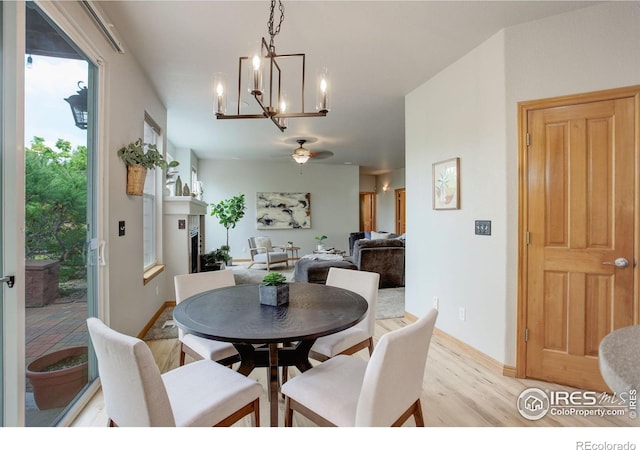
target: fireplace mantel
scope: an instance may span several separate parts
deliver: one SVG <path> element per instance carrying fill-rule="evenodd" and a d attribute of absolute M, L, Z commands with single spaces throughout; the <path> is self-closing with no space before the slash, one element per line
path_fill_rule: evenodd
<path fill-rule="evenodd" d="M 164 203 L 163 213 L 166 215 L 206 215 L 208 203 L 196 199 L 192 197 L 182 196 L 184 197 L 165 197 L 163 201 Z"/>

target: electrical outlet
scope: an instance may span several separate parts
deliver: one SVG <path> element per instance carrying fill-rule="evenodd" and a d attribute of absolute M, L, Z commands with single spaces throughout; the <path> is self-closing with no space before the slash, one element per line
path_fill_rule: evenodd
<path fill-rule="evenodd" d="M 461 307 L 459 309 L 459 320 L 464 321 L 466 320 L 466 312 L 465 308 Z"/>
<path fill-rule="evenodd" d="M 437 310 L 439 309 L 439 298 L 437 297 L 433 297 L 433 308 Z"/>

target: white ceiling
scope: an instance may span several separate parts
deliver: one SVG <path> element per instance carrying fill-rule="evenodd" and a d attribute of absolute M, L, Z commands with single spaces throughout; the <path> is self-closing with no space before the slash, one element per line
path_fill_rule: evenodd
<path fill-rule="evenodd" d="M 404 167 L 404 96 L 503 28 L 584 7 L 593 2 L 560 1 L 284 1 L 285 15 L 280 34 L 274 39 L 277 53 L 305 53 L 307 69 L 305 111 L 314 112 L 316 68 L 324 64 L 331 72 L 331 110 L 327 117 L 289 119 L 288 129 L 281 133 L 269 119 L 217 120 L 213 113 L 213 73 L 224 72 L 234 89 L 237 84 L 239 56 L 247 56 L 250 42 L 268 36 L 269 0 L 257 1 L 103 1 L 99 3 L 129 53 L 134 55 L 154 85 L 168 112 L 167 138 L 178 148 L 191 148 L 200 159 L 227 159 L 289 161 L 298 138 L 313 138 L 315 142 L 304 145 L 313 151 L 332 151 L 334 156 L 317 162 L 332 164 L 350 163 L 361 166 L 361 174 L 376 174 Z M 228 114 L 233 110 L 235 95 L 229 102 Z"/>

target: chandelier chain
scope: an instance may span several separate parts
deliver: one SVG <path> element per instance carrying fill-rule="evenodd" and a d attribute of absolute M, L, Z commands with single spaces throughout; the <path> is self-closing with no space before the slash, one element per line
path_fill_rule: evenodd
<path fill-rule="evenodd" d="M 279 21 L 277 27 L 274 32 L 274 20 L 276 0 L 271 0 L 270 12 L 270 16 L 267 24 L 270 37 L 270 43 L 269 45 L 270 51 L 275 53 L 274 37 L 279 34 L 284 17 L 284 6 L 281 0 L 278 0 L 280 16 Z"/>

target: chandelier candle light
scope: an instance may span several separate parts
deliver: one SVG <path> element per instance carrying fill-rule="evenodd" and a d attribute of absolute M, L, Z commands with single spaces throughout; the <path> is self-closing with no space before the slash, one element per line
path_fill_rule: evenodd
<path fill-rule="evenodd" d="M 270 39 L 269 43 L 262 37 L 260 44 L 256 46 L 256 52 L 250 56 L 243 56 L 239 58 L 237 101 L 237 106 L 235 114 L 226 114 L 226 87 L 224 75 L 219 73 L 214 76 L 215 106 L 214 110 L 217 119 L 254 119 L 269 118 L 283 132 L 287 128 L 286 119 L 298 117 L 325 117 L 330 110 L 330 85 L 329 73 L 326 68 L 322 68 L 317 71 L 316 102 L 315 106 L 316 112 L 305 112 L 304 104 L 305 78 L 305 65 L 306 57 L 304 53 L 286 54 L 277 54 L 274 43 L 275 36 L 279 33 L 284 17 L 284 7 L 281 0 L 277 1 L 280 14 L 279 22 L 274 30 L 274 20 L 276 0 L 271 0 L 270 15 L 267 25 Z M 301 59 L 301 76 L 300 111 L 290 111 L 286 96 L 281 88 L 283 82 L 280 62 L 287 58 Z M 254 97 L 263 113 L 260 114 L 240 114 L 243 63 L 247 67 L 248 93 Z M 263 82 L 263 76 L 268 76 L 268 92 L 265 92 L 265 86 Z"/>

